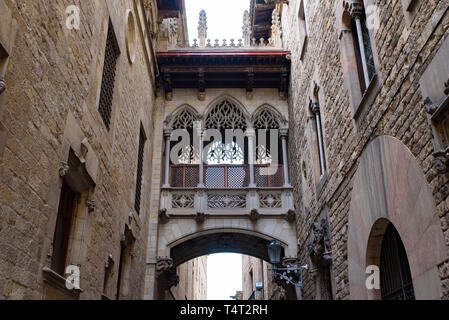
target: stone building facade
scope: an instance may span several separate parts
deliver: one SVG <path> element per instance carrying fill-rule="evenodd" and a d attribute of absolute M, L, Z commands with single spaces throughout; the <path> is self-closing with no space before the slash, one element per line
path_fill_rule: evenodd
<path fill-rule="evenodd" d="M 204 263 L 184 262 L 215 252 L 239 252 L 267 261 L 267 244 L 274 240 L 282 245 L 283 259 L 309 265 L 301 289 L 290 290 L 289 297 L 308 299 L 449 299 L 448 104 L 449 0 L 395 0 L 252 0 L 250 10 L 244 14 L 242 40 L 219 43 L 207 39 L 207 16 L 201 12 L 198 40 L 189 45 L 184 0 L 51 1 L 0 0 L 0 299 L 132 299 L 195 298 L 190 289 L 189 265 L 203 275 Z M 251 151 L 261 130 L 276 129 L 274 144 L 260 153 L 243 152 L 239 163 L 200 163 L 204 129 L 237 129 L 245 130 L 244 141 L 221 142 L 238 154 L 243 144 Z M 177 153 L 178 160 L 187 154 L 186 163 L 171 163 L 172 131 L 183 128 L 196 140 L 185 153 Z M 367 275 L 380 270 L 381 288 L 367 288 Z M 281 156 L 267 179 L 259 172 L 272 169 L 275 143 Z M 72 279 L 76 287 L 68 288 L 66 278 Z"/>
<path fill-rule="evenodd" d="M 153 146 L 153 117 L 156 87 L 154 59 L 146 10 L 141 1 L 27 1 L 1 0 L 0 5 L 0 54 L 1 78 L 5 80 L 6 88 L 0 98 L 0 297 L 6 299 L 139 299 L 143 297 L 145 253 L 148 235 L 151 157 Z M 67 290 L 64 278 L 64 267 L 71 265 L 80 268 L 80 290 Z M 62 204 L 72 207 L 72 216 L 59 214 L 64 212 Z M 137 198 L 136 190 L 143 190 Z"/>
<path fill-rule="evenodd" d="M 191 260 L 179 266 L 177 271 L 180 281 L 178 285 L 170 290 L 170 297 L 167 299 L 182 300 L 207 300 L 207 256 L 202 256 L 202 257 Z"/>
<path fill-rule="evenodd" d="M 433 299 L 448 298 L 448 249 L 449 241 L 447 195 L 447 183 L 445 130 L 448 66 L 440 60 L 448 57 L 448 1 L 314 1 L 291 0 L 284 8 L 282 18 L 284 48 L 292 52 L 292 72 L 289 96 L 290 122 L 295 140 L 290 140 L 291 169 L 295 188 L 295 204 L 298 211 L 297 230 L 300 260 L 310 263 L 312 272 L 307 273 L 303 289 L 303 299 L 375 299 L 381 297 L 381 290 L 368 290 L 365 286 L 367 266 L 382 264 L 382 243 L 386 246 L 387 225 L 394 225 L 402 239 L 409 265 L 415 299 Z M 322 121 L 322 138 L 318 135 L 317 119 Z M 360 35 L 362 35 L 365 55 L 361 54 Z"/>

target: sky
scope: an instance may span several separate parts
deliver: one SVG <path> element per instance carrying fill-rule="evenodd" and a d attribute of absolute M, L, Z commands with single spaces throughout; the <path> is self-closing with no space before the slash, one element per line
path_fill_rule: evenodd
<path fill-rule="evenodd" d="M 203 8 L 206 12 L 207 16 L 208 34 L 208 38 L 211 39 L 212 44 L 215 44 L 215 39 L 220 39 L 220 45 L 225 37 L 229 41 L 233 37 L 236 41 L 242 37 L 243 15 L 245 10 L 249 10 L 250 0 L 186 0 L 186 11 L 190 44 L 194 39 L 198 39 L 198 29 L 199 13 Z"/>
<path fill-rule="evenodd" d="M 216 39 L 220 39 L 220 45 L 225 37 L 229 41 L 233 37 L 236 41 L 242 37 L 243 15 L 245 10 L 249 10 L 250 0 L 185 0 L 190 44 L 192 44 L 194 39 L 198 39 L 198 28 L 199 14 L 202 9 L 206 10 L 207 18 L 208 32 L 207 36 L 214 44 Z M 216 254 L 208 256 L 208 276 L 207 280 L 208 286 L 208 300 L 230 300 L 230 296 L 234 296 L 237 291 L 242 291 L 242 256 L 237 254 Z"/>
<path fill-rule="evenodd" d="M 237 291 L 242 291 L 242 256 L 238 254 L 229 254 L 219 254 L 209 255 L 207 261 L 207 267 L 208 271 L 207 278 L 207 296 L 208 300 L 231 300 L 230 297 L 235 295 Z"/>

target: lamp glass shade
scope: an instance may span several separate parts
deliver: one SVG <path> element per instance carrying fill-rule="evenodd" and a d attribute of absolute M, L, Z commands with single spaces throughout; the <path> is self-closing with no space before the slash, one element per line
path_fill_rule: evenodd
<path fill-rule="evenodd" d="M 268 246 L 268 254 L 270 261 L 271 264 L 275 265 L 280 263 L 281 253 L 282 247 L 278 242 L 274 240 Z"/>

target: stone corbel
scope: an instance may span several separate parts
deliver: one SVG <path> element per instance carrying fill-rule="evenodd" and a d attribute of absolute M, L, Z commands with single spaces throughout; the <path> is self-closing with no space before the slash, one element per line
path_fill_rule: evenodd
<path fill-rule="evenodd" d="M 162 209 L 158 211 L 158 216 L 160 223 L 165 224 L 169 222 L 170 218 L 169 214 L 167 213 L 167 209 Z"/>
<path fill-rule="evenodd" d="M 59 170 L 59 174 L 61 178 L 65 177 L 67 174 L 70 168 L 67 162 L 61 162 L 60 165 Z"/>
<path fill-rule="evenodd" d="M 448 148 L 444 151 L 438 151 L 433 153 L 434 160 L 433 161 L 433 165 L 438 174 L 444 174 L 448 172 L 449 170 L 449 148 Z"/>
<path fill-rule="evenodd" d="M 204 101 L 206 97 L 205 86 L 206 85 L 205 80 L 205 76 L 204 71 L 200 71 L 198 75 L 198 90 L 199 88 L 198 98 L 200 101 Z"/>
<path fill-rule="evenodd" d="M 168 290 L 172 288 L 177 286 L 179 282 L 179 277 L 176 273 L 176 269 L 174 267 L 173 259 L 172 259 L 168 257 L 163 258 L 158 256 L 156 266 L 156 274 L 158 278 L 162 278 L 163 282 L 163 286 Z"/>
<path fill-rule="evenodd" d="M 257 209 L 252 209 L 249 215 L 251 221 L 255 222 L 260 219 L 260 214 Z"/>
<path fill-rule="evenodd" d="M 285 216 L 285 219 L 289 222 L 291 223 L 296 221 L 296 217 L 297 215 L 295 210 L 289 210 Z"/>
<path fill-rule="evenodd" d="M 439 107 L 436 103 L 435 105 L 430 98 L 431 97 L 427 97 L 424 101 L 425 109 L 426 113 L 430 114 L 428 115 L 433 115 L 438 108 Z"/>
<path fill-rule="evenodd" d="M 197 212 L 195 219 L 198 224 L 202 224 L 204 223 L 206 218 L 205 213 L 201 212 Z"/>
<path fill-rule="evenodd" d="M 96 204 L 95 200 L 87 200 L 86 203 L 87 209 L 88 207 L 88 212 L 90 213 L 94 212 L 96 208 Z"/>

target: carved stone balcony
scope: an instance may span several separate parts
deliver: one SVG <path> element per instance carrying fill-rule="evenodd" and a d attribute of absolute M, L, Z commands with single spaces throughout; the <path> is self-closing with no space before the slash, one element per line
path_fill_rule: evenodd
<path fill-rule="evenodd" d="M 249 165 L 204 165 L 203 186 L 199 186 L 199 165 L 170 165 L 170 187 L 162 187 L 161 208 L 168 216 L 179 215 L 195 216 L 199 214 L 214 215 L 253 215 L 256 209 L 258 215 L 285 215 L 290 211 L 294 210 L 292 195 L 292 187 L 284 185 L 283 165 L 255 165 L 255 186 L 249 186 Z"/>

